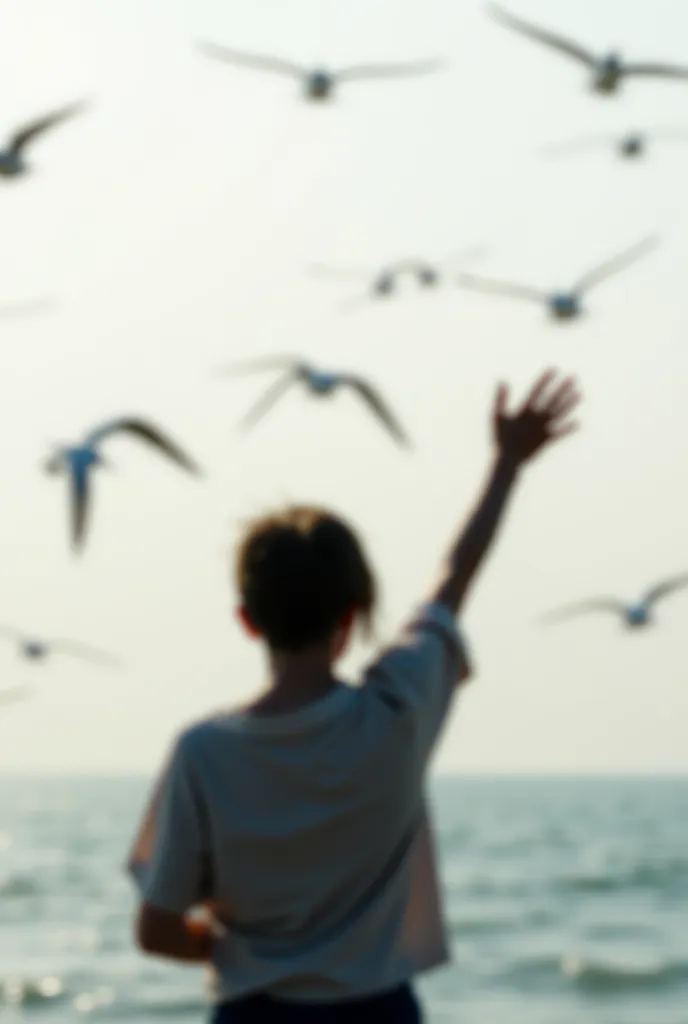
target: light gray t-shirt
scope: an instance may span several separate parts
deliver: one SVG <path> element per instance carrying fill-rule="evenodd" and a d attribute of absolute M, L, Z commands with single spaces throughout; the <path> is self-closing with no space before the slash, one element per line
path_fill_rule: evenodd
<path fill-rule="evenodd" d="M 297 1001 L 329 1001 L 375 993 L 390 988 L 449 959 L 439 897 L 433 839 L 424 794 L 425 770 L 457 686 L 469 673 L 467 656 L 450 611 L 443 605 L 427 605 L 398 639 L 367 668 L 360 688 L 341 684 L 325 697 L 295 712 L 266 717 L 237 712 L 218 714 L 186 729 L 178 738 L 155 791 L 131 855 L 129 868 L 146 903 L 178 914 L 205 903 L 227 928 L 215 945 L 212 986 L 217 1002 L 259 991 Z"/>

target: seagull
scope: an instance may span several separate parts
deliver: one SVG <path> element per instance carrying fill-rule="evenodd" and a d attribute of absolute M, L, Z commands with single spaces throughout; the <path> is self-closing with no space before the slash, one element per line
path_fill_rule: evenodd
<path fill-rule="evenodd" d="M 308 68 L 293 62 L 267 56 L 239 52 L 211 43 L 199 43 L 199 48 L 205 54 L 221 61 L 289 76 L 302 82 L 305 98 L 315 101 L 323 101 L 331 99 L 337 86 L 348 81 L 389 77 L 398 77 L 428 73 L 437 70 L 442 66 L 442 62 L 436 59 L 399 64 L 363 65 L 354 66 L 336 71 L 327 70 L 323 68 Z"/>
<path fill-rule="evenodd" d="M 361 377 L 351 374 L 319 371 L 300 359 L 277 357 L 241 364 L 237 366 L 220 368 L 220 372 L 239 373 L 272 368 L 281 368 L 286 370 L 247 415 L 242 423 L 243 428 L 251 426 L 265 415 L 292 383 L 298 382 L 304 385 L 312 395 L 320 398 L 332 395 L 341 388 L 348 387 L 354 390 L 400 446 L 409 447 L 410 441 L 377 390 Z"/>
<path fill-rule="evenodd" d="M 558 320 L 571 320 L 577 318 L 583 314 L 582 298 L 587 291 L 609 277 L 621 271 L 643 255 L 656 245 L 656 238 L 647 238 L 590 271 L 570 290 L 551 293 L 530 287 L 474 277 L 470 275 L 460 275 L 458 282 L 460 286 L 545 304 L 551 317 Z"/>
<path fill-rule="evenodd" d="M 682 575 L 661 582 L 649 588 L 637 604 L 627 604 L 614 598 L 596 599 L 568 606 L 550 613 L 546 617 L 546 621 L 559 621 L 581 613 L 596 611 L 610 611 L 620 615 L 627 628 L 634 629 L 644 627 L 653 624 L 652 612 L 654 605 L 660 600 L 688 584 L 688 575 Z"/>
<path fill-rule="evenodd" d="M 629 132 L 621 136 L 615 135 L 596 136 L 565 143 L 554 144 L 545 148 L 544 154 L 554 156 L 568 156 L 598 148 L 612 147 L 618 156 L 625 159 L 636 159 L 645 155 L 647 151 L 650 139 L 662 139 L 666 141 L 679 141 L 688 142 L 688 129 L 661 129 L 650 132 L 641 132 L 637 131 Z"/>
<path fill-rule="evenodd" d="M 557 50 L 587 66 L 593 72 L 592 89 L 602 95 L 616 94 L 623 80 L 630 76 L 658 77 L 688 79 L 688 67 L 684 67 L 658 63 L 625 63 L 619 54 L 614 52 L 599 56 L 575 42 L 548 30 L 541 28 L 510 14 L 495 4 L 490 4 L 488 8 L 494 17 L 503 24 L 533 39 Z"/>
<path fill-rule="evenodd" d="M 62 653 L 103 665 L 113 667 L 119 666 L 120 662 L 110 655 L 80 643 L 62 639 L 40 639 L 27 635 L 24 631 L 10 626 L 0 625 L 0 637 L 10 640 L 18 644 L 20 654 L 29 661 L 44 661 L 54 653 Z"/>
<path fill-rule="evenodd" d="M 363 281 L 368 282 L 368 299 L 388 298 L 397 293 L 399 283 L 401 279 L 410 277 L 421 290 L 430 290 L 439 286 L 444 275 L 439 263 L 435 263 L 419 258 L 406 258 L 390 263 L 375 271 L 349 268 L 340 268 L 318 265 L 312 268 L 314 273 L 321 277 L 325 277 Z M 442 262 L 447 264 L 477 256 L 485 251 L 481 248 L 475 248 L 454 254 Z M 353 304 L 358 304 L 361 300 L 353 300 Z M 345 305 L 352 306 L 352 300 Z"/>
<path fill-rule="evenodd" d="M 0 177 L 15 177 L 25 174 L 29 169 L 24 157 L 24 151 L 28 144 L 46 131 L 80 112 L 85 105 L 80 102 L 59 109 L 18 129 L 7 141 L 4 149 L 0 149 Z"/>
<path fill-rule="evenodd" d="M 108 466 L 100 453 L 100 447 L 104 441 L 116 434 L 127 434 L 144 441 L 156 448 L 181 467 L 193 474 L 200 474 L 198 466 L 179 448 L 155 427 L 138 418 L 121 418 L 107 422 L 88 433 L 82 443 L 66 447 L 60 447 L 45 464 L 44 469 L 49 474 L 65 473 L 69 478 L 71 501 L 71 537 L 73 550 L 80 550 L 84 543 L 90 506 L 91 474 L 96 465 Z"/>

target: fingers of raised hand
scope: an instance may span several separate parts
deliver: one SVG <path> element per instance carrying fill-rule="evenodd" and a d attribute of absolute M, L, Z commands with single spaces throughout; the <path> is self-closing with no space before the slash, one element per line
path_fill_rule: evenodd
<path fill-rule="evenodd" d="M 557 389 L 544 406 L 542 412 L 550 418 L 555 419 L 561 419 L 567 415 L 579 404 L 581 397 L 575 386 L 574 378 L 570 377 L 565 380 Z"/>
<path fill-rule="evenodd" d="M 550 426 L 548 430 L 548 439 L 551 441 L 561 439 L 573 433 L 579 429 L 579 423 L 574 421 L 558 426 Z"/>
<path fill-rule="evenodd" d="M 556 376 L 556 370 L 548 370 L 540 376 L 532 388 L 521 408 L 521 412 L 536 410 L 543 396 Z"/>
<path fill-rule="evenodd" d="M 495 416 L 498 418 L 502 418 L 506 415 L 508 399 L 508 386 L 502 382 L 498 387 L 495 398 L 494 407 Z"/>
<path fill-rule="evenodd" d="M 556 375 L 555 371 L 550 371 L 541 377 L 532 390 L 525 405 L 523 411 L 546 421 L 560 420 L 566 416 L 576 407 L 580 400 L 580 396 L 575 387 L 575 379 L 571 377 L 564 378 L 552 388 Z"/>
<path fill-rule="evenodd" d="M 550 440 L 561 439 L 578 429 L 578 424 L 569 419 L 570 415 L 581 401 L 581 396 L 575 386 L 574 378 L 567 378 L 552 396 L 541 414 L 545 417 L 547 434 Z"/>

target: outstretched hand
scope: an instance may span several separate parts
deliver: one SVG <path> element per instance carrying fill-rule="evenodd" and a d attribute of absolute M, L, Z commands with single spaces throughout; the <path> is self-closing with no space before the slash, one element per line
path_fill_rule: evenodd
<path fill-rule="evenodd" d="M 493 426 L 495 439 L 501 456 L 516 465 L 523 464 L 547 445 L 568 435 L 577 429 L 577 423 L 570 421 L 570 415 L 580 402 L 582 396 L 577 392 L 572 376 L 557 381 L 556 371 L 548 371 L 539 378 L 518 411 L 511 415 L 506 411 L 509 395 L 507 385 L 500 385 L 496 395 L 493 414 Z"/>

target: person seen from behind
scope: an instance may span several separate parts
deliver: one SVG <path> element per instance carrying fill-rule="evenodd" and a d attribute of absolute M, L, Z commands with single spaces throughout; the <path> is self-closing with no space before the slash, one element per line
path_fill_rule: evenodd
<path fill-rule="evenodd" d="M 498 388 L 492 418 L 494 451 L 485 488 L 472 515 L 451 546 L 436 584 L 397 640 L 371 663 L 357 688 L 342 682 L 334 672 L 357 623 L 369 628 L 376 597 L 375 580 L 356 534 L 334 514 L 314 507 L 291 507 L 250 525 L 237 555 L 238 613 L 247 633 L 264 643 L 268 665 L 267 687 L 249 706 L 215 715 L 184 729 L 174 743 L 127 864 L 141 895 L 134 935 L 143 952 L 209 968 L 212 981 L 213 1024 L 420 1024 L 422 1014 L 413 979 L 449 960 L 425 790 L 428 764 L 458 689 L 472 671 L 457 623 L 471 585 L 492 543 L 515 485 L 532 457 L 576 428 L 569 418 L 580 399 L 573 381 L 549 372 L 540 377 L 517 412 L 507 412 L 508 388 Z"/>

